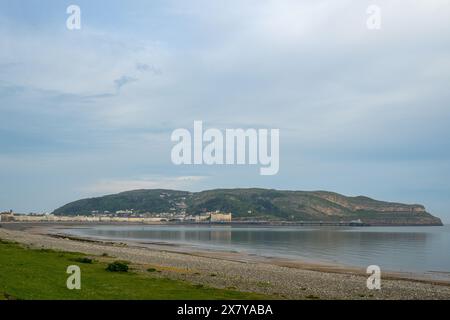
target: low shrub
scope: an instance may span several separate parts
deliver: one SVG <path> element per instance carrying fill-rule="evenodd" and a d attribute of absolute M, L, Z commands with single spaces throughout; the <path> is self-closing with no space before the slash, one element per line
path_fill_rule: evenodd
<path fill-rule="evenodd" d="M 106 270 L 112 272 L 128 272 L 129 267 L 128 266 L 126 263 L 119 261 L 115 261 L 115 262 L 108 264 Z"/>
<path fill-rule="evenodd" d="M 81 258 L 76 258 L 72 259 L 72 261 L 79 262 L 79 263 L 92 264 L 93 262 L 93 260 L 89 258 L 85 257 L 79 257 Z"/>

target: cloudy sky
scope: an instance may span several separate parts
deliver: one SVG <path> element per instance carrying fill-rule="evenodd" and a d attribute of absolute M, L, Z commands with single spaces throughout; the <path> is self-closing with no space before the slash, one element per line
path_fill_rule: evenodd
<path fill-rule="evenodd" d="M 48 211 L 75 199 L 140 188 L 170 188 L 194 191 L 222 187 L 261 187 L 303 190 L 328 190 L 350 195 L 364 195 L 383 200 L 424 204 L 430 212 L 450 223 L 450 2 L 446 0 L 304 0 L 270 0 L 58 1 L 0 0 L 0 210 L 12 209 L 19 212 Z M 192 129 L 194 120 L 202 120 L 207 128 L 280 128 L 280 170 L 276 176 L 259 176 L 259 166 L 175 166 L 171 161 L 171 132 L 178 128 Z M 68 30 L 66 9 L 71 3 L 81 7 L 81 30 Z M 381 30 L 369 30 L 366 25 L 368 5 L 381 7 Z"/>

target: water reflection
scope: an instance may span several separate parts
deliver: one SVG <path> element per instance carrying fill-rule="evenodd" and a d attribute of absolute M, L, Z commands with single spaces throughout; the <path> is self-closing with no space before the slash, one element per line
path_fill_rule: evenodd
<path fill-rule="evenodd" d="M 416 272 L 435 271 L 450 272 L 450 226 L 440 227 L 373 227 L 367 228 L 319 227 L 315 228 L 307 227 L 246 227 L 224 226 L 98 226 L 94 228 L 69 230 L 70 232 L 95 237 L 126 240 L 163 242 L 187 244 L 205 248 L 224 250 L 239 251 L 267 256 L 285 257 L 318 261 L 343 263 L 348 265 L 365 266 L 372 264 L 376 264 L 385 269 L 392 270 Z"/>

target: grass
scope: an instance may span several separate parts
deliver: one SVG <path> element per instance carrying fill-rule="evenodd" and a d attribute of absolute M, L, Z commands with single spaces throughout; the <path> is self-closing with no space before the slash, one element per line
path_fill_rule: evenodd
<path fill-rule="evenodd" d="M 248 299 L 264 299 L 269 297 L 260 294 L 241 292 L 233 290 L 212 288 L 205 286 L 196 285 L 183 281 L 158 277 L 148 272 L 141 272 L 130 270 L 130 272 L 109 272 L 105 270 L 109 263 L 91 259 L 79 253 L 72 253 L 48 250 L 28 249 L 16 244 L 0 240 L 0 299 L 55 299 L 59 300 L 76 299 L 131 299 L 135 300 L 152 299 Z M 66 281 L 69 276 L 66 272 L 68 265 L 76 265 L 78 260 L 81 271 L 81 290 L 69 290 L 66 286 Z M 87 263 L 88 259 L 92 262 Z"/>
<path fill-rule="evenodd" d="M 257 283 L 258 287 L 265 288 L 271 287 L 271 286 L 270 282 L 266 281 L 261 281 Z"/>

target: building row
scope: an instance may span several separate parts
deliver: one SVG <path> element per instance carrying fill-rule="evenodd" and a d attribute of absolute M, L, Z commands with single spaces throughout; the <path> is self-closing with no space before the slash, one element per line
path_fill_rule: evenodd
<path fill-rule="evenodd" d="M 15 214 L 11 212 L 0 213 L 0 222 L 118 222 L 141 223 L 154 223 L 171 221 L 202 222 L 230 222 L 232 219 L 232 214 L 230 213 L 211 212 L 200 215 L 177 216 L 170 219 L 163 217 L 143 217 L 131 216 L 123 217 L 99 215 L 94 215 L 86 216 L 82 215 L 72 216 L 57 216 L 52 214 L 36 215 Z"/>

